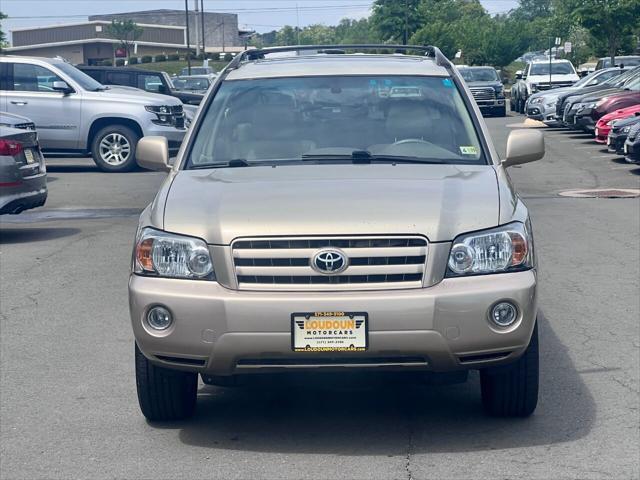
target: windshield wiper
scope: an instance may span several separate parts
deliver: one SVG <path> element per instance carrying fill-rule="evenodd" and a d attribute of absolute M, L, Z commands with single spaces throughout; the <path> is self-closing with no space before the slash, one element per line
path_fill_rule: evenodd
<path fill-rule="evenodd" d="M 244 159 L 239 158 L 237 159 L 233 159 L 227 162 L 218 162 L 202 164 L 195 164 L 191 165 L 190 169 L 196 169 L 219 168 L 224 168 L 247 167 L 252 165 Z"/>
<path fill-rule="evenodd" d="M 367 150 L 355 150 L 348 154 L 303 154 L 301 160 L 319 160 L 323 159 L 330 160 L 349 160 L 355 164 L 388 163 L 396 164 L 399 163 L 422 164 L 441 164 L 447 162 L 440 160 L 428 158 L 388 155 L 375 155 Z"/>

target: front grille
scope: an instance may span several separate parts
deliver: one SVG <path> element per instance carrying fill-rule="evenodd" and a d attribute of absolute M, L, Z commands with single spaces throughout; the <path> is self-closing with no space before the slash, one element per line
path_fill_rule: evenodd
<path fill-rule="evenodd" d="M 250 290 L 319 290 L 417 288 L 421 287 L 425 270 L 428 243 L 424 237 L 331 237 L 239 239 L 232 244 L 233 261 L 239 289 Z M 326 248 L 338 249 L 347 259 L 347 267 L 342 272 L 333 274 L 321 273 L 312 267 L 312 260 L 315 254 Z"/>
<path fill-rule="evenodd" d="M 492 88 L 470 88 L 472 95 L 476 101 L 487 101 L 495 99 L 495 90 Z"/>
<path fill-rule="evenodd" d="M 537 85 L 537 89 L 540 90 L 548 90 L 558 88 L 569 87 L 573 85 L 573 82 L 568 81 L 570 82 L 564 81 L 566 82 L 551 82 L 551 84 L 547 83 L 541 83 Z"/>
<path fill-rule="evenodd" d="M 346 357 L 318 357 L 306 358 L 302 357 L 292 358 L 255 358 L 241 359 L 236 363 L 240 367 L 259 368 L 290 367 L 355 366 L 371 366 L 375 367 L 384 366 L 427 366 L 429 363 L 425 357 L 414 356 L 374 357 Z"/>

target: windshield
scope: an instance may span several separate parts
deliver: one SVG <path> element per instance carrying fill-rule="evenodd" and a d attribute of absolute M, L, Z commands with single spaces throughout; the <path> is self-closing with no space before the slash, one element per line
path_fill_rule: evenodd
<path fill-rule="evenodd" d="M 636 66 L 640 65 L 640 56 L 635 56 L 631 57 L 615 57 L 615 66 L 621 66 L 619 65 L 630 66 Z M 602 59 L 603 64 L 602 62 L 603 68 L 607 68 L 611 66 L 611 61 L 610 57 L 608 58 Z"/>
<path fill-rule="evenodd" d="M 551 63 L 551 74 L 563 75 L 564 74 L 576 74 L 572 64 L 568 62 L 564 62 L 560 63 Z M 530 75 L 549 75 L 549 63 L 540 63 L 538 64 L 532 64 L 531 66 Z"/>
<path fill-rule="evenodd" d="M 209 79 L 205 78 L 179 77 L 175 79 L 174 83 L 177 89 L 182 90 L 207 90 L 210 84 Z"/>
<path fill-rule="evenodd" d="M 206 75 L 212 73 L 212 69 L 209 67 L 191 67 L 191 75 Z M 181 72 L 181 75 L 189 75 L 189 73 L 188 68 L 183 68 Z"/>
<path fill-rule="evenodd" d="M 466 82 L 499 82 L 500 80 L 496 71 L 492 68 L 477 68 L 472 69 L 468 68 L 464 68 L 459 70 L 460 74 Z"/>
<path fill-rule="evenodd" d="M 291 160 L 314 159 L 319 161 L 356 156 L 412 159 L 425 162 L 486 164 L 481 147 L 470 116 L 456 87 L 450 78 L 407 76 L 345 76 L 341 77 L 301 77 L 227 81 L 221 87 L 207 111 L 196 137 L 186 168 L 196 168 L 241 159 L 252 163 L 271 160 Z"/>
<path fill-rule="evenodd" d="M 106 88 L 100 83 L 91 77 L 76 68 L 68 63 L 61 62 L 59 63 L 55 63 L 54 66 L 63 72 L 75 82 L 83 89 L 91 91 L 102 90 Z"/>

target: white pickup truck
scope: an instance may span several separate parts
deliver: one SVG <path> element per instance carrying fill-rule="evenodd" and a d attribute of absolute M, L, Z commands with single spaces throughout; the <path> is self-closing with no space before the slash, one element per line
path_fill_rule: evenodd
<path fill-rule="evenodd" d="M 511 90 L 511 109 L 521 113 L 525 113 L 525 104 L 529 96 L 540 91 L 571 86 L 580 79 L 572 63 L 567 60 L 555 60 L 541 60 L 528 63 L 524 70 L 516 72 L 516 81 Z"/>
<path fill-rule="evenodd" d="M 136 166 L 135 152 L 138 140 L 145 136 L 162 136 L 167 138 L 170 149 L 177 151 L 186 132 L 184 112 L 182 102 L 176 98 L 126 87 L 106 87 L 63 60 L 46 58 L 3 56 L 0 60 L 0 110 L 29 118 L 34 122 L 38 131 L 40 144 L 43 151 L 72 154 L 90 154 L 99 168 L 104 171 L 113 172 L 129 171 Z"/>

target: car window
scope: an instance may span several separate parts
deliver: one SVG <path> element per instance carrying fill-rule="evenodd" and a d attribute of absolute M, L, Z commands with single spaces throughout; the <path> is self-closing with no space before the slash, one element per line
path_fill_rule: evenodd
<path fill-rule="evenodd" d="M 127 73 L 115 72 L 106 72 L 106 83 L 112 85 L 131 86 L 131 74 Z"/>
<path fill-rule="evenodd" d="M 575 74 L 575 70 L 573 67 L 573 65 L 567 62 L 560 63 L 551 63 L 551 74 Z M 531 75 L 549 75 L 549 63 L 542 63 L 538 64 L 531 64 Z"/>
<path fill-rule="evenodd" d="M 53 82 L 62 80 L 59 77 L 46 68 L 36 65 L 21 63 L 13 63 L 13 91 L 20 91 L 43 92 L 53 92 Z"/>
<path fill-rule="evenodd" d="M 496 71 L 492 68 L 475 68 L 471 69 L 459 69 L 461 75 L 466 82 L 496 82 L 500 80 Z"/>
<path fill-rule="evenodd" d="M 228 81 L 223 83 L 206 113 L 189 158 L 187 168 L 228 161 L 239 158 L 257 162 L 271 159 L 298 160 L 304 158 L 325 158 L 337 155 L 350 157 L 354 151 L 366 151 L 373 155 L 388 157 L 411 157 L 418 160 L 446 163 L 463 163 L 486 164 L 480 143 L 469 113 L 457 88 L 450 78 L 415 76 L 347 76 L 343 77 L 300 77 Z"/>
<path fill-rule="evenodd" d="M 138 88 L 151 92 L 160 92 L 162 89 L 162 80 L 160 75 L 148 74 L 142 74 L 138 76 Z"/>
<path fill-rule="evenodd" d="M 67 63 L 63 62 L 59 62 L 55 64 L 56 68 L 60 70 L 67 75 L 74 81 L 82 88 L 86 90 L 93 91 L 97 91 L 102 90 L 106 87 L 75 67 Z"/>

